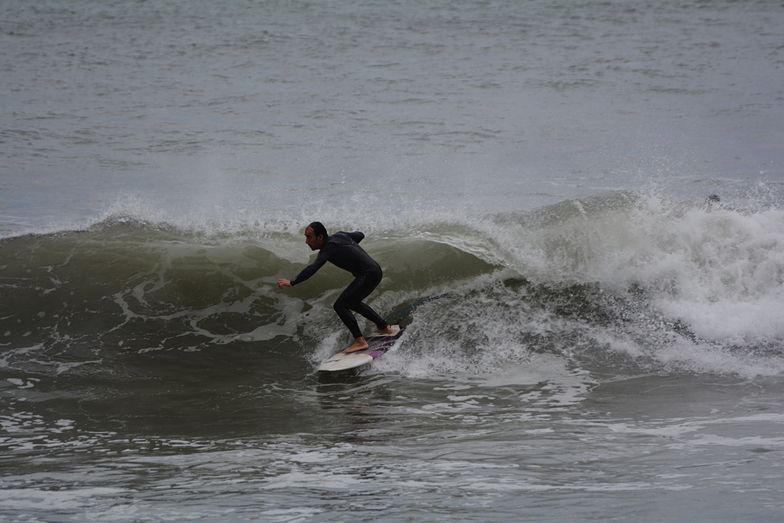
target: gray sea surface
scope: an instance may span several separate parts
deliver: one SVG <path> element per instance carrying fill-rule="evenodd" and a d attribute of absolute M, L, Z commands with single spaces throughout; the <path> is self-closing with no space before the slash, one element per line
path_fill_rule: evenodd
<path fill-rule="evenodd" d="M 12 522 L 486 522 L 551 521 L 780 522 L 784 514 L 784 210 L 784 7 L 780 1 L 620 0 L 354 1 L 0 0 L 0 520 Z M 314 370 L 349 340 L 331 305 L 350 279 L 329 265 L 304 284 L 281 292 L 273 283 L 294 276 L 310 261 L 302 227 L 315 219 L 332 230 L 362 230 L 365 249 L 381 264 L 385 278 L 368 303 L 407 329 L 398 346 L 366 368 L 332 376 Z"/>

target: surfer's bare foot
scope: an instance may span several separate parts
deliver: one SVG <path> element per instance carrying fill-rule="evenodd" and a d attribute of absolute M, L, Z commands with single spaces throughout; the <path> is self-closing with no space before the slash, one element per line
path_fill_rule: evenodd
<path fill-rule="evenodd" d="M 364 337 L 360 337 L 355 339 L 354 343 L 350 346 L 342 351 L 344 353 L 349 353 L 364 350 L 368 348 L 369 346 L 365 338 Z"/>
<path fill-rule="evenodd" d="M 395 334 L 395 330 L 391 325 L 387 325 L 384 329 L 376 329 L 374 332 L 375 335 L 388 335 L 390 336 Z"/>

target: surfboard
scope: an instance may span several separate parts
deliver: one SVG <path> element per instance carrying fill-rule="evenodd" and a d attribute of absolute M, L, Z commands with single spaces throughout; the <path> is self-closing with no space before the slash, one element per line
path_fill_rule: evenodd
<path fill-rule="evenodd" d="M 393 326 L 399 330 L 393 335 L 377 335 L 367 337 L 369 348 L 364 350 L 350 353 L 339 352 L 331 357 L 318 367 L 317 371 L 322 372 L 334 372 L 356 368 L 367 364 L 385 353 L 393 347 L 404 331 L 404 328 L 399 328 L 399 326 Z"/>

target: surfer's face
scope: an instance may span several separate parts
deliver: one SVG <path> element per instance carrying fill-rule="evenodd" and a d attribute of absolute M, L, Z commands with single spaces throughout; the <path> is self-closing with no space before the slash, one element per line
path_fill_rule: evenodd
<path fill-rule="evenodd" d="M 314 230 L 309 227 L 305 230 L 306 244 L 313 250 L 318 250 L 322 248 L 324 243 L 324 236 L 322 235 L 316 237 Z"/>

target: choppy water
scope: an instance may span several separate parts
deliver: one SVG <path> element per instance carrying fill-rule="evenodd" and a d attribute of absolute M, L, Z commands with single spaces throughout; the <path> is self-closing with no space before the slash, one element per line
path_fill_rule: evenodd
<path fill-rule="evenodd" d="M 455 2 L 92 2 L 0 2 L 0 471 L 0 519 L 11 521 L 386 521 L 780 521 L 783 509 L 784 331 L 784 147 L 784 9 L 776 2 L 609 1 Z M 330 306 L 349 279 L 330 266 L 303 285 L 281 292 L 273 282 L 294 275 L 309 261 L 301 226 L 318 218 L 334 229 L 364 230 L 366 250 L 384 267 L 385 278 L 370 303 L 389 315 L 436 295 L 400 319 L 408 327 L 400 346 L 358 373 L 320 377 L 314 367 L 348 341 Z"/>

